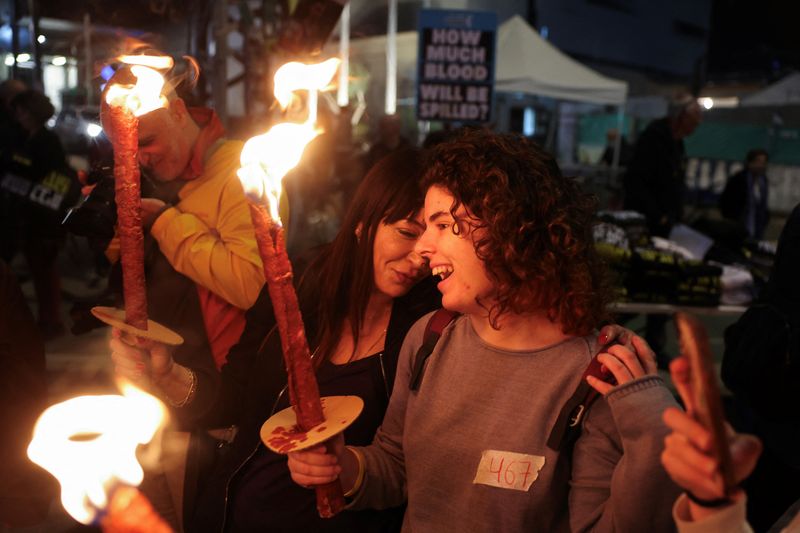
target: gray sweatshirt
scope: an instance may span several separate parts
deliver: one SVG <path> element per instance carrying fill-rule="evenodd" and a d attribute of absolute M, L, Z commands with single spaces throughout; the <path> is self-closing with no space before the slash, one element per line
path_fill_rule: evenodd
<path fill-rule="evenodd" d="M 460 317 L 446 328 L 430 358 L 419 391 L 409 391 L 408 385 L 414 358 L 429 318 L 425 316 L 412 327 L 401 350 L 396 381 L 388 410 L 372 445 L 360 449 L 366 460 L 365 480 L 352 503 L 351 508 L 386 508 L 408 501 L 403 530 L 417 532 L 583 531 L 588 530 L 632 532 L 672 530 L 671 507 L 679 491 L 669 480 L 658 461 L 667 429 L 660 420 L 663 409 L 676 403 L 658 376 L 645 377 L 615 388 L 606 398 L 597 399 L 585 419 L 583 431 L 570 457 L 547 448 L 546 441 L 559 412 L 574 391 L 595 350 L 594 338 L 574 338 L 534 351 L 507 351 L 483 343 L 467 317 Z"/>

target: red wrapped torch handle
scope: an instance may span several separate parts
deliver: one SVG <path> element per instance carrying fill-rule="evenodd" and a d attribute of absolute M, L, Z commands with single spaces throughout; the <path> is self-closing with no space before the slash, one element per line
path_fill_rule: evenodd
<path fill-rule="evenodd" d="M 127 323 L 142 330 L 147 330 L 147 305 L 144 269 L 144 241 L 141 212 L 140 176 L 137 158 L 138 142 L 138 120 L 126 107 L 109 105 L 112 128 L 112 138 L 114 154 L 115 197 L 117 208 L 117 232 L 119 236 L 123 278 L 124 303 Z"/>
<path fill-rule="evenodd" d="M 100 521 L 104 533 L 172 533 L 173 531 L 155 510 L 145 496 L 137 488 L 124 486 L 114 490 L 105 517 Z"/>
<path fill-rule="evenodd" d="M 250 202 L 250 210 L 259 249 L 280 335 L 285 364 L 287 370 L 290 399 L 295 411 L 299 428 L 304 432 L 324 422 L 319 390 L 313 367 L 297 298 L 293 285 L 293 274 L 286 250 L 283 229 L 271 219 L 266 207 Z M 324 518 L 333 516 L 344 508 L 344 498 L 340 482 L 338 481 L 316 487 L 318 513 Z"/>

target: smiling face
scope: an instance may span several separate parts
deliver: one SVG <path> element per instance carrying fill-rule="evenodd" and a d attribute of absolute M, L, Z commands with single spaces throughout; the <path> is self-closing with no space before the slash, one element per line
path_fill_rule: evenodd
<path fill-rule="evenodd" d="M 192 121 L 182 100 L 176 99 L 170 103 L 170 107 L 155 110 L 139 118 L 139 125 L 138 132 L 139 138 L 138 159 L 142 167 L 152 175 L 157 181 L 171 181 L 179 177 L 189 164 L 195 139 L 194 134 L 197 127 Z"/>
<path fill-rule="evenodd" d="M 492 305 L 495 288 L 487 273 L 484 263 L 477 257 L 474 242 L 480 229 L 472 228 L 478 220 L 472 219 L 473 224 L 469 224 L 470 218 L 463 205 L 456 212 L 456 219 L 450 212 L 455 199 L 447 189 L 434 185 L 426 193 L 424 209 L 425 231 L 417 243 L 416 250 L 423 256 L 429 259 L 432 273 L 442 278 L 437 286 L 442 294 L 442 304 L 445 308 L 462 313 L 484 316 Z M 458 228 L 457 234 L 452 231 L 455 224 Z"/>
<path fill-rule="evenodd" d="M 415 251 L 415 244 L 424 230 L 421 212 L 413 218 L 400 220 L 393 223 L 380 223 L 375 234 L 373 253 L 373 266 L 375 290 L 393 299 L 404 295 L 419 281 L 430 272 L 425 259 Z"/>

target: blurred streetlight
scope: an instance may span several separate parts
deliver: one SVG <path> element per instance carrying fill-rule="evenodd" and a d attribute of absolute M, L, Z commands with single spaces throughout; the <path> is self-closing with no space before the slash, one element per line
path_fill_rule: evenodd
<path fill-rule="evenodd" d="M 86 132 L 90 137 L 94 138 L 98 136 L 103 131 L 101 126 L 95 123 L 89 123 L 86 127 Z"/>

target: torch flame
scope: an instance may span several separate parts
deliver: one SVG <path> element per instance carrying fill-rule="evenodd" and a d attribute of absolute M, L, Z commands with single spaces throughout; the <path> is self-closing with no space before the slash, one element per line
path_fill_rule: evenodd
<path fill-rule="evenodd" d="M 131 67 L 131 71 L 137 79 L 136 85 L 127 85 L 115 84 L 108 88 L 105 101 L 110 105 L 126 107 L 137 117 L 163 107 L 167 107 L 167 99 L 161 93 L 164 83 L 164 77 L 158 72 L 150 67 L 136 64 Z M 132 56 L 144 58 L 148 56 Z"/>
<path fill-rule="evenodd" d="M 283 65 L 277 70 L 274 76 L 274 96 L 284 110 L 291 103 L 292 93 L 299 90 L 320 91 L 326 88 L 330 83 L 341 61 L 337 58 L 331 58 L 321 63 L 309 65 L 298 62 L 290 62 Z"/>
<path fill-rule="evenodd" d="M 98 511 L 106 507 L 108 503 L 107 490 L 117 482 L 136 486 L 142 481 L 143 471 L 135 456 L 137 445 L 149 442 L 164 420 L 165 410 L 160 401 L 131 385 L 123 385 L 123 395 L 89 396 L 76 397 L 48 408 L 40 417 L 35 426 L 33 439 L 28 448 L 29 458 L 53 474 L 62 486 L 61 500 L 65 509 L 73 518 L 85 524 L 91 523 Z"/>
<path fill-rule="evenodd" d="M 167 70 L 172 68 L 174 64 L 172 57 L 168 56 L 129 55 L 122 55 L 117 58 L 120 62 L 132 65 L 139 65 L 158 70 Z"/>
<path fill-rule="evenodd" d="M 266 133 L 252 138 L 244 145 L 240 158 L 241 167 L 237 172 L 246 194 L 258 203 L 265 195 L 269 203 L 270 215 L 275 222 L 280 220 L 278 210 L 282 178 L 299 163 L 306 145 L 320 133 L 312 124 L 306 122 L 301 124 L 293 123 L 282 123 L 275 126 Z"/>
<path fill-rule="evenodd" d="M 275 75 L 275 85 L 274 94 L 283 108 L 291 101 L 292 93 L 299 90 L 309 90 L 309 107 L 307 120 L 302 123 L 285 123 L 277 124 L 264 134 L 249 139 L 244 145 L 240 158 L 241 166 L 238 173 L 246 194 L 254 201 L 259 202 L 266 196 L 273 221 L 280 224 L 278 209 L 281 187 L 281 181 L 286 174 L 299 163 L 306 145 L 322 131 L 315 126 L 316 118 L 316 93 L 329 85 L 340 62 L 337 57 L 311 66 L 295 62 L 288 63 L 279 68 Z"/>

